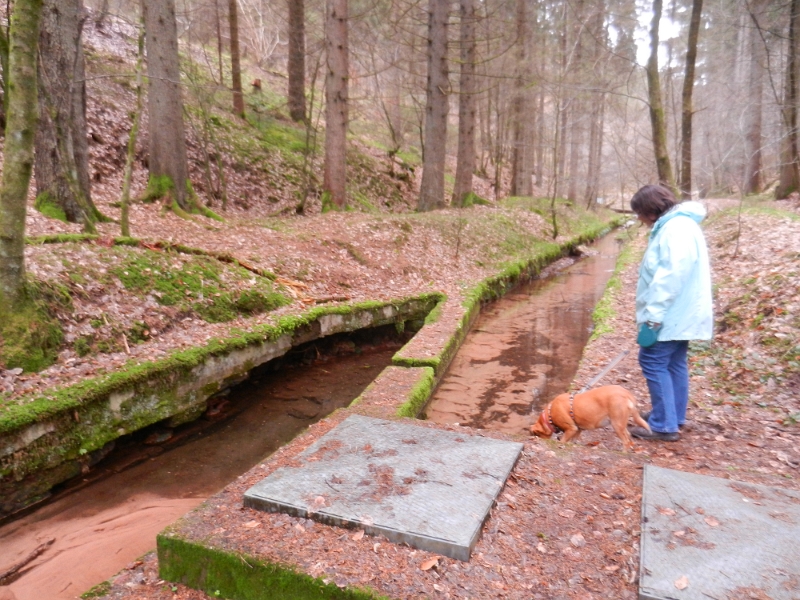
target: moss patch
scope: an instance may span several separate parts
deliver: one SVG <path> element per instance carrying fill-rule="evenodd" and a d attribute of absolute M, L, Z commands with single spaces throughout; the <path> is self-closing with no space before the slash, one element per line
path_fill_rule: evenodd
<path fill-rule="evenodd" d="M 386 598 L 369 589 L 340 588 L 334 584 L 326 584 L 323 580 L 303 574 L 293 566 L 271 563 L 253 557 L 200 545 L 175 537 L 168 530 L 157 537 L 157 547 L 160 576 L 165 580 L 184 584 L 192 588 L 202 590 L 210 596 L 238 600 L 260 600 L 266 598 L 290 598 L 294 600 L 374 600 Z"/>
<path fill-rule="evenodd" d="M 8 369 L 21 368 L 25 371 L 32 372 L 38 371 L 54 363 L 63 338 L 63 332 L 59 321 L 53 316 L 57 309 L 69 306 L 70 299 L 61 287 L 53 284 L 28 284 L 26 287 L 27 303 L 15 310 L 0 309 L 0 364 Z"/>
<path fill-rule="evenodd" d="M 47 217 L 67 222 L 67 217 L 64 209 L 60 206 L 49 192 L 43 192 L 36 197 L 34 204 L 34 208 L 42 214 Z"/>
<path fill-rule="evenodd" d="M 427 367 L 423 367 L 421 376 L 410 391 L 406 400 L 397 408 L 396 415 L 400 417 L 405 417 L 416 418 L 432 394 L 436 382 L 434 368 Z"/>

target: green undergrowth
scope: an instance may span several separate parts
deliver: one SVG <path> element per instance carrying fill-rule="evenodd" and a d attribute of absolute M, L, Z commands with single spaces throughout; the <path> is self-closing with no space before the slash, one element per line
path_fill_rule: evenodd
<path fill-rule="evenodd" d="M 128 291 L 142 298 L 153 296 L 160 305 L 176 307 L 182 313 L 191 313 L 208 322 L 227 322 L 242 314 L 246 315 L 267 312 L 289 303 L 288 299 L 270 279 L 260 277 L 243 268 L 225 265 L 213 257 L 156 252 L 147 249 L 119 252 L 109 249 L 98 257 L 100 262 L 113 263 L 108 269 L 107 273 L 116 277 Z M 87 273 L 87 277 L 100 278 L 98 273 Z"/>
<path fill-rule="evenodd" d="M 616 297 L 622 286 L 621 275 L 630 264 L 638 259 L 641 253 L 636 251 L 629 240 L 623 247 L 617 258 L 614 272 L 608 281 L 603 295 L 596 305 L 592 314 L 593 330 L 588 343 L 611 331 L 610 321 L 617 315 L 614 307 L 616 303 Z"/>
<path fill-rule="evenodd" d="M 77 325 L 81 333 L 69 341 L 78 356 L 125 351 L 124 345 L 147 341 L 156 332 L 169 326 L 171 321 L 191 317 L 210 322 L 227 322 L 239 317 L 269 312 L 290 302 L 273 273 L 245 266 L 229 254 L 209 252 L 166 242 L 151 244 L 132 238 L 103 239 L 96 235 L 63 234 L 29 239 L 28 245 L 58 244 L 62 247 L 41 259 L 58 266 L 61 277 L 40 281 L 36 289 L 50 293 L 38 293 L 34 312 L 19 313 L 3 320 L 4 343 L 0 349 L 0 363 L 9 368 L 20 366 L 26 371 L 37 371 L 52 364 L 62 342 L 59 321 L 66 319 Z M 100 295 L 119 288 L 153 307 L 137 320 L 125 320 L 125 315 L 107 314 L 72 314 L 72 298 Z M 43 326 L 45 316 L 57 330 Z"/>
<path fill-rule="evenodd" d="M 195 589 L 202 590 L 213 598 L 224 598 L 234 600 L 260 600 L 266 598 L 290 598 L 294 600 L 389 600 L 384 596 L 367 588 L 341 588 L 335 585 L 299 572 L 294 566 L 278 564 L 184 540 L 176 536 L 168 529 L 157 537 L 159 575 L 165 580 L 183 584 Z"/>
<path fill-rule="evenodd" d="M 26 286 L 27 301 L 22 307 L 12 311 L 4 308 L 0 308 L 0 365 L 4 365 L 7 369 L 22 368 L 24 372 L 39 371 L 54 363 L 63 340 L 64 335 L 61 323 L 55 316 L 58 311 L 70 310 L 71 298 L 64 287 L 54 282 L 29 282 Z"/>

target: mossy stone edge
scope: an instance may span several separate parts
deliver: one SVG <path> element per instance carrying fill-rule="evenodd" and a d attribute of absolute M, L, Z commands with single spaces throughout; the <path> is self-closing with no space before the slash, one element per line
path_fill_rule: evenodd
<path fill-rule="evenodd" d="M 164 580 L 183 584 L 191 588 L 201 590 L 212 597 L 220 597 L 232 600 L 260 600 L 264 598 L 290 598 L 297 600 L 389 600 L 387 597 L 367 588 L 340 588 L 336 585 L 300 572 L 292 566 L 266 562 L 244 553 L 232 552 L 189 541 L 180 537 L 169 528 L 157 536 L 157 548 L 159 567 L 159 576 Z"/>
<path fill-rule="evenodd" d="M 6 406 L 0 416 L 0 519 L 46 496 L 51 487 L 76 475 L 105 456 L 117 438 L 167 418 L 172 426 L 197 418 L 205 409 L 209 397 L 243 380 L 254 367 L 281 356 L 294 346 L 332 334 L 424 318 L 441 298 L 442 294 L 430 293 L 419 297 L 391 302 L 373 302 L 315 308 L 301 315 L 282 318 L 276 326 L 259 326 L 239 337 L 210 341 L 206 346 L 179 351 L 162 360 L 138 364 L 39 396 L 28 403 Z"/>

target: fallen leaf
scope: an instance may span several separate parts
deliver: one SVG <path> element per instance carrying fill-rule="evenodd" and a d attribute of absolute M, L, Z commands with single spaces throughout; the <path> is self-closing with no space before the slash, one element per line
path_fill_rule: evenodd
<path fill-rule="evenodd" d="M 423 562 L 420 567 L 422 571 L 426 571 L 438 565 L 439 557 L 434 557 Z"/>
<path fill-rule="evenodd" d="M 259 526 L 261 524 L 257 521 L 255 519 L 244 524 L 243 526 L 247 528 L 254 528 Z"/>
<path fill-rule="evenodd" d="M 360 530 L 352 536 L 352 540 L 357 541 L 361 540 L 364 536 L 365 532 L 362 530 Z"/>
<path fill-rule="evenodd" d="M 672 516 L 676 514 L 676 513 L 673 509 L 659 506 L 660 507 L 657 507 L 658 512 L 664 515 L 668 516 Z"/>
<path fill-rule="evenodd" d="M 720 524 L 718 520 L 713 517 L 709 516 L 704 519 L 704 520 L 708 525 L 712 527 L 716 527 Z"/>
<path fill-rule="evenodd" d="M 582 547 L 586 545 L 585 539 L 582 534 L 579 533 L 574 535 L 570 538 L 570 542 L 573 546 L 577 548 Z"/>
<path fill-rule="evenodd" d="M 678 531 L 673 531 L 673 535 L 674 535 L 677 537 L 682 537 L 686 534 L 685 530 L 680 530 Z"/>
<path fill-rule="evenodd" d="M 687 588 L 689 584 L 688 577 L 685 575 L 675 581 L 674 584 L 677 589 L 682 590 Z"/>

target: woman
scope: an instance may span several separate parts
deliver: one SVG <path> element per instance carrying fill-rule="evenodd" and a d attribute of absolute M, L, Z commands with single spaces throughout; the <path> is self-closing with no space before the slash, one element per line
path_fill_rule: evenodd
<path fill-rule="evenodd" d="M 636 319 L 639 330 L 639 362 L 650 393 L 652 410 L 646 418 L 652 431 L 635 426 L 630 433 L 639 438 L 666 441 L 680 440 L 679 430 L 685 422 L 689 393 L 689 377 L 687 360 L 688 340 L 711 340 L 713 329 L 713 316 L 710 271 L 707 247 L 699 224 L 707 213 L 700 203 L 691 201 L 677 204 L 672 192 L 662 185 L 646 185 L 636 192 L 631 201 L 631 207 L 642 223 L 653 228 L 640 268 L 636 294 Z"/>

